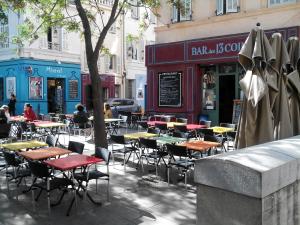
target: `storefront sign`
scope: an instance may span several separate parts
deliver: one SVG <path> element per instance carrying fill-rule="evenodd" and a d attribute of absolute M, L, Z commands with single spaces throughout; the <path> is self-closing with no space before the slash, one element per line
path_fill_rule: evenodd
<path fill-rule="evenodd" d="M 181 107 L 181 86 L 182 72 L 165 72 L 163 73 L 159 73 L 159 106 L 162 107 Z"/>
<path fill-rule="evenodd" d="M 210 59 L 218 58 L 231 57 L 237 56 L 242 47 L 244 42 L 246 38 L 246 36 L 241 36 L 237 38 L 227 38 L 211 40 L 196 41 L 192 41 L 188 42 L 188 60 Z"/>
<path fill-rule="evenodd" d="M 59 67 L 54 67 L 48 66 L 47 65 L 46 70 L 48 73 L 57 74 L 62 74 L 63 72 L 63 68 Z"/>

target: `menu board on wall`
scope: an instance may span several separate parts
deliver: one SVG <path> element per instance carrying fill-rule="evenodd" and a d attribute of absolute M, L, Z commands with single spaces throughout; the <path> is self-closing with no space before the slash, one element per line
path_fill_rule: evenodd
<path fill-rule="evenodd" d="M 181 107 L 182 102 L 181 101 L 181 86 L 182 72 L 165 72 L 157 74 L 159 75 L 159 107 Z"/>
<path fill-rule="evenodd" d="M 71 80 L 67 81 L 69 82 L 69 99 L 77 99 L 78 97 L 78 80 L 76 79 Z"/>

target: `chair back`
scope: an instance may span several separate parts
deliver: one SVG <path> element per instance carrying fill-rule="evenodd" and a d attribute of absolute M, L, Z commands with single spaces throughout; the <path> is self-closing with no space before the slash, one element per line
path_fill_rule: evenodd
<path fill-rule="evenodd" d="M 155 127 L 162 131 L 164 131 L 168 130 L 167 125 L 168 124 L 155 124 Z"/>
<path fill-rule="evenodd" d="M 201 128 L 196 130 L 197 131 L 197 135 L 198 134 L 203 137 L 203 136 L 208 135 L 209 135 L 213 136 L 214 134 L 212 129 L 205 128 Z"/>
<path fill-rule="evenodd" d="M 174 131 L 173 133 L 173 137 L 185 138 L 189 137 L 188 136 L 186 133 L 178 131 Z"/>
<path fill-rule="evenodd" d="M 235 131 L 236 129 L 236 124 L 226 123 L 220 123 L 220 127 L 233 128 Z"/>
<path fill-rule="evenodd" d="M 106 148 L 96 147 L 95 152 L 95 157 L 97 157 L 103 159 L 106 163 L 108 165 L 110 161 L 111 156 L 111 152 L 107 149 Z"/>
<path fill-rule="evenodd" d="M 234 131 L 228 131 L 230 132 L 226 132 L 226 137 L 227 137 L 232 140 L 235 140 L 236 134 L 238 132 Z"/>
<path fill-rule="evenodd" d="M 176 131 L 183 132 L 187 132 L 187 126 L 185 125 L 174 125 L 174 130 Z"/>
<path fill-rule="evenodd" d="M 204 137 L 204 141 L 216 142 L 220 142 L 220 141 L 217 137 L 213 135 L 205 134 Z"/>
<path fill-rule="evenodd" d="M 185 157 L 190 157 L 190 156 L 189 152 L 185 146 L 181 146 L 172 144 L 166 144 L 168 153 L 169 153 L 172 158 L 172 156 Z"/>
<path fill-rule="evenodd" d="M 46 141 L 45 142 L 49 145 L 47 146 L 54 147 L 55 147 L 57 143 L 58 139 L 59 138 L 57 138 L 53 135 L 49 135 L 46 137 Z"/>
<path fill-rule="evenodd" d="M 45 178 L 50 177 L 51 174 L 46 164 L 41 163 L 43 162 L 37 161 L 28 161 L 29 167 L 31 171 L 32 174 L 36 177 L 41 178 Z"/>
<path fill-rule="evenodd" d="M 81 154 L 83 153 L 84 145 L 83 143 L 73 141 L 69 141 L 68 150 L 69 150 L 76 153 Z"/>
<path fill-rule="evenodd" d="M 139 139 L 141 147 L 143 147 L 153 149 L 157 149 L 157 141 L 154 139 L 141 138 Z"/>
<path fill-rule="evenodd" d="M 149 127 L 147 130 L 147 133 L 159 134 L 158 135 L 160 134 L 160 130 L 157 128 L 153 127 Z"/>
<path fill-rule="evenodd" d="M 138 123 L 143 129 L 147 129 L 148 128 L 148 124 L 147 121 L 138 121 Z"/>
<path fill-rule="evenodd" d="M 161 117 L 161 121 L 168 122 L 170 122 L 171 121 L 171 117 Z"/>
<path fill-rule="evenodd" d="M 59 116 L 59 121 L 64 122 L 67 118 L 65 114 L 59 114 L 58 118 Z"/>
<path fill-rule="evenodd" d="M 9 166 L 18 167 L 20 165 L 21 161 L 18 159 L 16 157 L 15 153 L 4 151 L 3 154 L 4 154 L 4 158 L 6 162 L 7 165 Z"/>
<path fill-rule="evenodd" d="M 188 123 L 188 119 L 186 118 L 177 118 L 177 121 L 175 122 L 186 123 L 187 124 Z"/>
<path fill-rule="evenodd" d="M 120 144 L 125 144 L 125 140 L 124 135 L 111 135 L 111 140 L 113 143 Z"/>
<path fill-rule="evenodd" d="M 1 124 L 0 127 L 0 139 L 4 138 L 8 138 L 10 133 L 11 125 L 11 123 L 6 123 L 8 124 L 3 123 L 5 124 Z"/>

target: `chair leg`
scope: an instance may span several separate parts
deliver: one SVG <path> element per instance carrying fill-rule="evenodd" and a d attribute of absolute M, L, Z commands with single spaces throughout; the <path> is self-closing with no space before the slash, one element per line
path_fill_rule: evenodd
<path fill-rule="evenodd" d="M 187 189 L 187 171 L 184 172 L 185 180 L 185 189 Z"/>
<path fill-rule="evenodd" d="M 49 207 L 51 207 L 50 202 L 50 181 L 51 180 L 47 179 L 47 196 L 48 210 L 49 216 L 51 212 L 51 208 Z"/>
<path fill-rule="evenodd" d="M 168 186 L 170 182 L 170 170 L 169 172 L 170 169 L 168 165 L 167 170 L 167 174 Z"/>

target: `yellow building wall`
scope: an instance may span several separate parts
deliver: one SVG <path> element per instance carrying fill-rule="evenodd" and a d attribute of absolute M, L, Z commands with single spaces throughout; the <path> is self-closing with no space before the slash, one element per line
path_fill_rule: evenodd
<path fill-rule="evenodd" d="M 260 22 L 264 29 L 270 29 L 294 26 L 300 26 L 300 0 L 295 3 L 281 5 L 272 7 L 268 7 L 268 0 L 240 0 L 240 12 L 236 13 L 231 13 L 219 16 L 215 16 L 216 4 L 216 0 L 193 0 L 192 5 L 192 21 L 188 21 L 176 23 L 171 23 L 172 8 L 164 0 L 161 5 L 159 23 L 158 27 L 155 29 L 156 35 L 156 43 L 163 43 L 179 41 L 202 38 L 232 34 L 249 32 L 251 28 L 255 27 L 257 22 Z"/>

